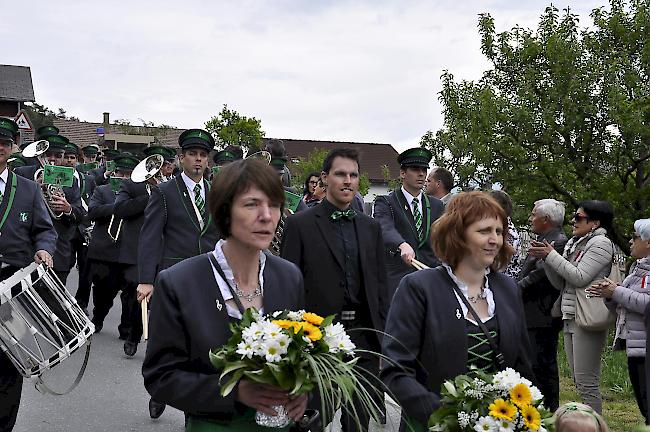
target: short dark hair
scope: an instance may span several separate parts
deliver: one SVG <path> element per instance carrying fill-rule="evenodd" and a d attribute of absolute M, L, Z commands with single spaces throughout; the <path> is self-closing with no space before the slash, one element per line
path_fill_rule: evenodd
<path fill-rule="evenodd" d="M 503 209 L 508 217 L 512 217 L 513 207 L 512 201 L 510 197 L 505 191 L 499 190 L 490 190 L 489 192 L 490 196 L 496 200 Z"/>
<path fill-rule="evenodd" d="M 490 268 L 495 271 L 504 268 L 511 260 L 514 250 L 506 240 L 508 233 L 508 224 L 506 215 L 502 207 L 488 193 L 477 191 L 473 192 L 463 192 L 457 195 L 448 203 L 442 216 L 436 220 L 432 226 L 430 239 L 435 253 L 438 258 L 455 269 L 468 252 L 468 246 L 465 240 L 465 231 L 467 227 L 482 219 L 495 217 L 501 221 L 504 240 L 503 244 Z"/>
<path fill-rule="evenodd" d="M 450 171 L 442 167 L 434 167 L 432 171 L 432 176 L 435 180 L 440 181 L 447 192 L 451 191 L 454 186 L 454 180 L 453 176 Z"/>
<path fill-rule="evenodd" d="M 321 173 L 319 172 L 311 172 L 306 176 L 305 180 L 303 192 L 303 196 L 309 193 L 309 182 L 312 177 L 317 177 L 320 181 L 320 177 Z"/>
<path fill-rule="evenodd" d="M 328 173 L 331 169 L 333 161 L 336 157 L 340 157 L 349 159 L 353 160 L 357 163 L 359 171 L 360 169 L 359 158 L 358 151 L 354 149 L 348 148 L 337 148 L 330 151 L 325 158 L 323 164 L 323 172 Z"/>
<path fill-rule="evenodd" d="M 607 201 L 593 200 L 584 200 L 586 201 L 579 202 L 577 208 L 582 208 L 588 217 L 589 220 L 596 220 L 600 222 L 600 226 L 608 231 L 610 231 L 612 227 L 614 216 L 614 210 L 611 204 Z"/>
<path fill-rule="evenodd" d="M 266 142 L 265 148 L 271 155 L 273 157 L 281 157 L 286 156 L 286 150 L 283 141 L 279 139 L 271 139 Z"/>
<path fill-rule="evenodd" d="M 249 190 L 253 185 L 266 194 L 271 201 L 279 203 L 283 212 L 285 200 L 284 189 L 276 171 L 263 161 L 254 158 L 250 158 L 232 162 L 222 167 L 212 181 L 212 185 L 207 198 L 208 208 L 223 237 L 226 238 L 230 236 L 231 216 L 232 205 L 237 196 Z"/>

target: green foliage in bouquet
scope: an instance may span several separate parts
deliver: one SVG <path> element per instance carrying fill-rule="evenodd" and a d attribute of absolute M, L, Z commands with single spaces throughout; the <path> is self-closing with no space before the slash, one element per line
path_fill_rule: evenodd
<path fill-rule="evenodd" d="M 512 369 L 509 368 L 494 375 L 484 373 L 473 369 L 469 375 L 459 375 L 452 381 L 446 381 L 441 388 L 441 406 L 429 418 L 429 430 L 433 432 L 471 432 L 508 430 L 512 432 L 554 432 L 552 414 L 542 406 L 543 395 L 538 389 Z"/>
<path fill-rule="evenodd" d="M 354 395 L 360 398 L 365 409 L 376 419 L 379 415 L 378 407 L 372 400 L 370 392 L 375 391 L 376 383 L 372 383 L 357 370 L 355 346 L 340 323 L 333 324 L 334 316 L 321 317 L 313 313 L 302 311 L 286 311 L 276 312 L 271 316 L 262 316 L 253 307 L 246 310 L 241 321 L 229 324 L 233 335 L 225 345 L 210 351 L 209 358 L 214 367 L 220 371 L 221 395 L 225 396 L 231 393 L 241 378 L 246 378 L 256 382 L 275 386 L 287 391 L 292 395 L 298 395 L 317 389 L 321 395 L 323 420 L 327 421 L 326 416 L 342 404 L 351 408 L 353 416 L 358 417 L 351 402 Z"/>

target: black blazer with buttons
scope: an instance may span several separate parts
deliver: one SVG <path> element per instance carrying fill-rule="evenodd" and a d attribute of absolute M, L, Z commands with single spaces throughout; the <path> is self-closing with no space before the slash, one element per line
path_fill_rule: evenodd
<path fill-rule="evenodd" d="M 127 264 L 134 265 L 138 264 L 138 251 L 141 227 L 144 223 L 144 211 L 147 205 L 149 198 L 149 194 L 145 183 L 134 183 L 131 179 L 127 179 L 122 182 L 120 190 L 118 192 L 113 209 L 115 217 L 123 221 L 120 254 L 120 262 Z M 150 186 L 152 189 L 156 186 Z"/>
<path fill-rule="evenodd" d="M 45 250 L 53 256 L 56 248 L 57 233 L 53 226 L 50 216 L 47 210 L 38 185 L 34 182 L 9 171 L 3 199 L 0 205 L 0 222 L 6 213 L 9 203 L 12 186 L 15 182 L 16 187 L 14 195 L 13 203 L 0 230 L 0 263 L 4 263 L 18 267 L 25 267 L 34 260 L 36 250 Z"/>
<path fill-rule="evenodd" d="M 88 250 L 87 257 L 91 259 L 109 262 L 119 262 L 119 256 L 121 245 L 120 243 L 123 238 L 124 234 L 121 230 L 117 241 L 113 241 L 108 231 L 113 213 L 114 203 L 116 195 L 109 184 L 101 185 L 96 187 L 89 203 L 89 219 L 95 222 L 93 233 Z M 111 232 L 114 236 L 118 233 L 119 219 L 115 218 L 111 227 Z"/>
<path fill-rule="evenodd" d="M 155 400 L 170 405 L 190 415 L 225 418 L 243 407 L 233 399 L 236 389 L 226 398 L 219 395 L 220 387 L 219 372 L 211 365 L 208 355 L 210 349 L 222 347 L 232 335 L 229 326 L 230 320 L 207 253 L 185 260 L 161 272 L 151 301 L 150 330 L 146 353 L 142 369 L 146 389 Z M 263 307 L 266 314 L 286 309 L 297 310 L 304 308 L 304 296 L 302 276 L 296 266 L 278 257 L 267 254 L 263 277 Z"/>
<path fill-rule="evenodd" d="M 318 205 L 286 218 L 281 256 L 297 265 L 304 277 L 306 305 L 307 309 L 323 316 L 340 313 L 344 304 L 344 296 L 345 278 L 343 257 L 338 255 L 340 248 L 333 243 L 337 237 L 335 230 L 337 226 L 330 221 L 326 206 Z M 390 298 L 386 283 L 386 274 L 384 266 L 384 255 L 381 228 L 375 220 L 358 212 L 353 221 L 356 231 L 360 257 L 360 265 L 362 273 L 362 285 L 374 328 L 383 331 Z"/>
<path fill-rule="evenodd" d="M 414 272 L 403 278 L 392 300 L 386 324 L 386 332 L 392 337 L 384 337 L 382 352 L 394 362 L 384 362 L 380 376 L 402 407 L 404 414 L 413 422 L 425 425 L 428 418 L 440 405 L 440 389 L 445 380 L 452 379 L 467 372 L 468 349 L 466 324 L 460 304 L 454 293 L 452 282 L 443 267 Z M 499 330 L 499 349 L 505 358 L 506 365 L 513 368 L 529 379 L 533 376 L 528 356 L 530 350 L 522 300 L 519 289 L 513 279 L 499 272 L 493 272 L 488 275 L 489 286 L 493 293 L 496 309 L 495 313 Z"/>
<path fill-rule="evenodd" d="M 158 271 L 165 269 L 185 259 L 213 250 L 216 243 L 221 237 L 219 232 L 207 209 L 207 197 L 209 189 L 209 183 L 203 179 L 206 193 L 206 207 L 207 221 L 202 229 L 193 207 L 193 198 L 190 194 L 180 174 L 173 179 L 159 185 L 151 190 L 151 196 L 145 209 L 145 219 L 141 231 L 138 251 L 139 283 L 153 284 Z"/>
<path fill-rule="evenodd" d="M 373 217 L 381 224 L 386 256 L 386 264 L 388 283 L 389 288 L 394 292 L 403 276 L 416 270 L 411 266 L 406 265 L 400 256 L 399 245 L 404 242 L 408 243 L 416 253 L 416 258 L 429 267 L 437 267 L 440 263 L 432 249 L 430 238 L 431 226 L 442 214 L 444 210 L 443 202 L 434 197 L 423 195 L 428 198 L 424 202 L 422 215 L 424 234 L 423 240 L 418 238 L 413 215 L 407 200 L 400 188 L 393 191 L 388 196 L 380 196 L 375 199 Z"/>

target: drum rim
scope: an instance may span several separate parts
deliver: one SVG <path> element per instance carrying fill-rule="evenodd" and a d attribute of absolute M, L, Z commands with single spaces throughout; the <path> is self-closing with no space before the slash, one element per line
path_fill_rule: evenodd
<path fill-rule="evenodd" d="M 0 282 L 0 304 L 5 303 L 13 297 L 11 290 L 16 286 L 20 285 L 20 291 L 16 295 L 24 291 L 24 287 L 20 282 L 25 279 L 27 275 L 31 275 L 35 271 L 37 271 L 42 264 L 38 264 L 33 261 L 30 265 L 19 270 L 8 278 Z M 47 270 L 42 270 L 43 274 Z M 43 275 L 39 272 L 39 277 Z"/>

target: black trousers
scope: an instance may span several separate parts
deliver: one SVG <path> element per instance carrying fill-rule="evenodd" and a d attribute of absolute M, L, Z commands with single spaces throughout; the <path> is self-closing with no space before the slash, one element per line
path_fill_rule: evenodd
<path fill-rule="evenodd" d="M 562 326 L 561 322 L 555 323 L 551 327 L 541 328 L 528 328 L 531 350 L 530 357 L 535 378 L 535 384 L 545 397 L 544 405 L 553 413 L 559 407 L 559 377 L 557 359 L 557 351 L 559 335 Z"/>
<path fill-rule="evenodd" d="M 77 290 L 75 294 L 75 298 L 77 302 L 83 309 L 87 309 L 89 302 L 91 291 L 91 278 L 89 266 L 87 262 L 87 257 L 88 247 L 85 243 L 82 234 L 77 233 L 72 240 L 72 252 L 73 260 L 75 256 L 79 275 L 79 281 Z"/>
<path fill-rule="evenodd" d="M 123 264 L 105 261 L 90 259 L 89 263 L 91 276 L 91 280 L 94 286 L 92 291 L 93 299 L 93 308 L 92 321 L 96 327 L 101 327 L 113 304 L 115 298 L 119 292 L 126 293 L 131 292 L 135 293 L 135 287 L 126 280 L 125 275 L 126 266 Z M 135 312 L 131 306 L 131 294 L 124 294 L 124 300 L 121 299 L 123 305 L 120 324 L 118 328 L 121 337 L 127 338 L 134 319 Z M 138 310 L 137 321 L 140 320 L 140 315 Z"/>
<path fill-rule="evenodd" d="M 12 431 L 15 424 L 20 404 L 22 389 L 22 377 L 6 354 L 0 352 L 0 432 L 8 432 Z M 20 269 L 17 267 L 9 266 L 0 270 L 0 280 L 5 280 Z"/>
<path fill-rule="evenodd" d="M 127 310 L 128 312 L 130 326 L 127 333 L 126 340 L 137 344 L 140 342 L 143 332 L 143 325 L 141 317 L 141 307 L 140 302 L 137 301 L 137 281 L 138 269 L 137 265 L 128 265 L 125 272 L 126 280 L 126 289 L 122 291 L 121 297 L 123 310 Z"/>
<path fill-rule="evenodd" d="M 648 415 L 647 411 L 648 403 L 647 393 L 646 372 L 646 366 L 645 357 L 627 357 L 629 375 L 637 403 L 642 414 L 645 420 L 645 424 L 648 425 Z"/>

